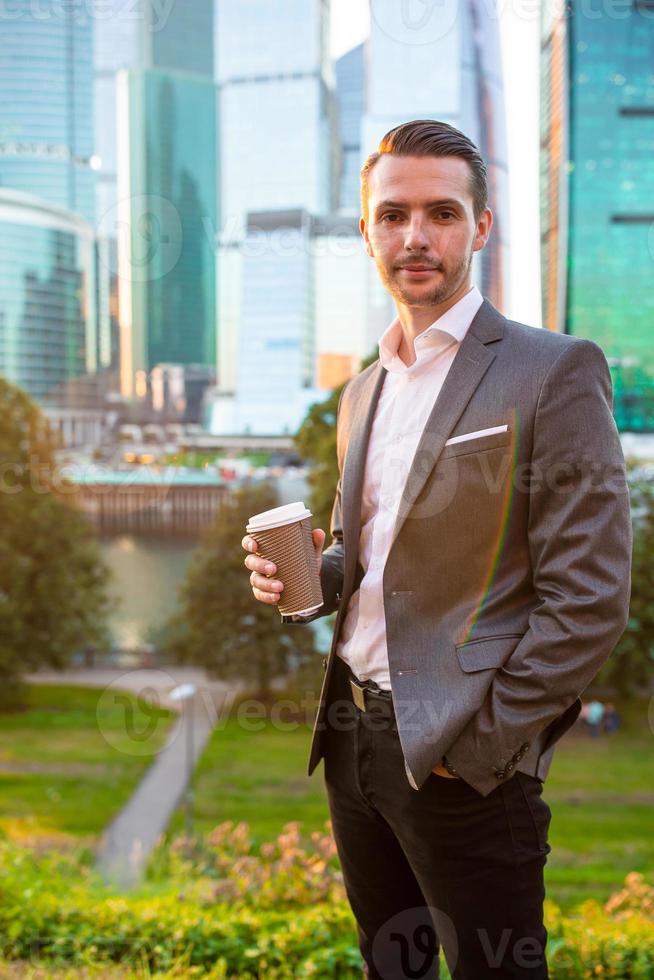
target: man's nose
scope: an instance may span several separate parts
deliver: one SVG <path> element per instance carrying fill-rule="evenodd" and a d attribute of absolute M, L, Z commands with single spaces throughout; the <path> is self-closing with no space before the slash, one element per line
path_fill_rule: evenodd
<path fill-rule="evenodd" d="M 421 250 L 427 250 L 429 246 L 429 241 L 426 232 L 425 224 L 421 218 L 414 218 L 407 225 L 405 240 L 405 248 L 412 251 Z"/>

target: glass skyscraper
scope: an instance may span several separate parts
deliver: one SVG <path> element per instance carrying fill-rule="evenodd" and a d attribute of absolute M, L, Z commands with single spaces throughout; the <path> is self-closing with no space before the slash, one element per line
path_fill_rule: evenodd
<path fill-rule="evenodd" d="M 96 318 L 94 234 L 93 227 L 77 215 L 27 194 L 0 188 L 0 344 L 0 374 L 24 389 L 44 406 L 50 405 L 94 408 L 93 390 L 87 393 L 85 383 L 96 372 L 98 360 Z"/>
<path fill-rule="evenodd" d="M 478 145 L 489 168 L 489 197 L 495 220 L 491 237 L 485 249 L 475 257 L 475 277 L 484 295 L 502 310 L 507 293 L 508 273 L 508 177 L 503 89 L 499 37 L 499 19 L 495 4 L 477 0 L 448 0 L 432 5 L 414 5 L 391 0 L 371 0 L 371 31 L 366 54 L 365 109 L 361 142 L 362 158 L 374 151 L 383 135 L 392 128 L 410 119 L 433 118 L 447 122 L 464 132 Z"/>
<path fill-rule="evenodd" d="M 142 394 L 148 372 L 161 363 L 215 366 L 216 313 L 214 240 L 217 218 L 216 183 L 216 106 L 214 80 L 173 71 L 131 70 L 119 74 L 119 205 L 118 272 L 121 340 L 121 377 L 123 394 Z"/>
<path fill-rule="evenodd" d="M 99 155 L 102 161 L 98 193 L 99 226 L 110 268 L 110 292 L 116 292 L 120 342 L 120 389 L 125 398 L 146 397 L 151 373 L 160 364 L 193 365 L 195 375 L 204 366 L 212 374 L 216 363 L 216 264 L 214 243 L 218 229 L 217 184 L 217 111 L 214 75 L 214 0 L 166 4 L 145 0 L 135 6 L 120 0 L 109 0 L 110 14 L 98 15 L 96 30 L 96 114 Z"/>
<path fill-rule="evenodd" d="M 250 214 L 244 248 L 244 282 L 242 324 L 240 329 L 236 407 L 239 431 L 257 434 L 290 434 L 297 430 L 309 404 L 316 399 L 313 383 L 315 357 L 313 327 L 313 278 L 311 274 L 310 242 L 312 219 L 306 211 L 286 211 Z"/>
<path fill-rule="evenodd" d="M 332 70 L 328 54 L 329 32 L 329 0 L 219 0 L 216 13 L 216 78 L 220 88 L 221 146 L 221 174 L 220 191 L 223 231 L 229 238 L 244 233 L 246 212 L 300 207 L 314 214 L 332 211 L 336 196 L 336 157 L 338 149 Z"/>
<path fill-rule="evenodd" d="M 245 315 L 246 298 L 258 288 L 256 263 L 247 262 L 243 252 L 246 239 L 254 233 L 247 213 L 305 211 L 312 215 L 330 213 L 337 203 L 339 142 L 336 125 L 336 105 L 332 64 L 329 55 L 329 0 L 227 0 L 220 0 L 216 9 L 216 79 L 219 87 L 220 169 L 219 193 L 221 212 L 218 275 L 221 286 L 218 299 L 218 384 L 221 394 L 234 394 L 238 383 L 241 333 L 246 330 Z"/>
<path fill-rule="evenodd" d="M 30 0 L 14 0 L 2 14 L 2 35 L 0 48 L 0 186 L 37 196 L 48 203 L 79 214 L 89 223 L 95 220 L 94 126 L 93 121 L 93 26 L 91 14 L 78 5 L 44 1 L 36 4 Z"/>
<path fill-rule="evenodd" d="M 549 328 L 592 339 L 603 348 L 613 372 L 615 421 L 622 430 L 654 431 L 654 295 L 650 286 L 654 275 L 654 8 L 649 0 L 636 0 L 616 12 L 598 2 L 582 5 L 573 0 L 564 14 L 554 17 L 548 7 L 542 21 L 541 196 L 541 252 L 544 324 Z"/>
<path fill-rule="evenodd" d="M 116 156 L 117 134 L 117 71 L 127 68 L 183 71 L 213 77 L 213 0 L 195 0 L 191 2 L 156 3 L 151 0 L 141 0 L 137 3 L 127 3 L 123 0 L 103 0 L 96 12 L 94 37 L 96 148 L 101 164 L 98 176 L 98 215 L 100 219 L 117 206 L 117 163 Z"/>
<path fill-rule="evenodd" d="M 338 204 L 339 210 L 359 214 L 360 206 L 361 131 L 365 102 L 364 96 L 365 86 L 365 44 L 360 44 L 346 53 L 336 61 L 335 68 L 340 147 L 340 171 Z"/>

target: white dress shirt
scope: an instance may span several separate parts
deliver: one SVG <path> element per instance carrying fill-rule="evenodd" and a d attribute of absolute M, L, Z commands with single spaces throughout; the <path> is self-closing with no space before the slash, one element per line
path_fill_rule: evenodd
<path fill-rule="evenodd" d="M 398 354 L 402 333 L 400 321 L 395 319 L 381 337 L 379 344 L 380 362 L 387 371 L 376 409 L 367 452 L 361 503 L 361 529 L 359 541 L 359 561 L 365 573 L 359 588 L 350 598 L 336 651 L 360 680 L 374 680 L 382 689 L 391 690 L 386 638 L 382 580 L 396 517 L 409 470 L 424 427 L 456 354 L 483 299 L 478 289 L 473 286 L 466 295 L 414 339 L 416 361 L 407 367 Z"/>

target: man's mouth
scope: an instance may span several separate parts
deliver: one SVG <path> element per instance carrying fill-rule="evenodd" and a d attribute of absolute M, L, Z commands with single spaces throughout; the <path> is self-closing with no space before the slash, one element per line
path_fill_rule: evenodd
<path fill-rule="evenodd" d="M 411 276 L 424 276 L 436 271 L 436 267 L 422 264 L 410 264 L 412 265 L 399 266 L 400 270 Z"/>

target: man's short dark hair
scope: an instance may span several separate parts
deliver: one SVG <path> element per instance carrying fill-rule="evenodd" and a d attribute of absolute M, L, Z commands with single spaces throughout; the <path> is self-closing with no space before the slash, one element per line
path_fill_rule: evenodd
<path fill-rule="evenodd" d="M 382 155 L 425 157 L 458 157 L 467 161 L 471 172 L 471 188 L 475 221 L 478 219 L 487 206 L 488 197 L 487 178 L 487 168 L 481 155 L 475 144 L 464 134 L 445 122 L 427 119 L 410 121 L 392 129 L 381 139 L 377 151 L 369 155 L 361 170 L 361 201 L 363 217 L 368 220 L 369 175 L 374 166 Z"/>

